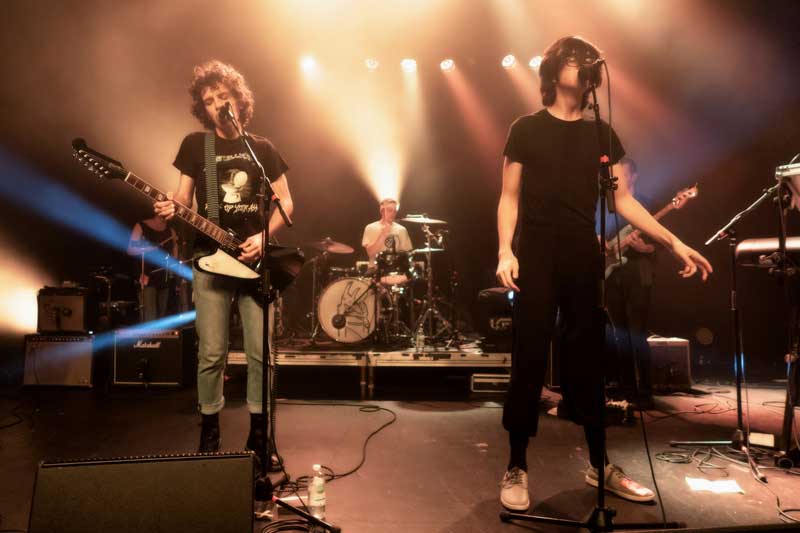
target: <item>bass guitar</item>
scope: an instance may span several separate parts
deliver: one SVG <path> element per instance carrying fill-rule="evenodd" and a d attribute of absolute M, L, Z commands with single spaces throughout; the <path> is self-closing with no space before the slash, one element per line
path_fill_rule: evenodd
<path fill-rule="evenodd" d="M 605 277 L 606 279 L 618 268 L 627 263 L 628 259 L 625 255 L 631 245 L 633 238 L 637 237 L 642 233 L 628 224 L 612 238 L 608 240 L 609 247 L 606 251 L 606 262 Z M 679 191 L 665 207 L 652 216 L 657 220 L 662 218 L 669 212 L 680 209 L 691 199 L 696 198 L 698 194 L 698 187 L 696 183 L 694 186 Z"/>

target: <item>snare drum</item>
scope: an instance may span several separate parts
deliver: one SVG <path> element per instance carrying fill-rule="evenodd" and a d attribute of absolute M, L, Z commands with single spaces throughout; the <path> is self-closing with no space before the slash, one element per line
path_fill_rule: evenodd
<path fill-rule="evenodd" d="M 389 285 L 397 285 L 407 283 L 412 277 L 413 263 L 411 255 L 407 252 L 393 252 L 390 250 L 384 250 L 377 255 L 376 260 L 378 275 L 381 283 Z"/>
<path fill-rule="evenodd" d="M 333 340 L 344 343 L 355 343 L 366 339 L 375 331 L 377 319 L 380 315 L 379 309 L 380 303 L 378 291 L 369 278 L 345 277 L 332 282 L 323 289 L 318 302 L 317 315 L 319 323 L 325 333 Z"/>

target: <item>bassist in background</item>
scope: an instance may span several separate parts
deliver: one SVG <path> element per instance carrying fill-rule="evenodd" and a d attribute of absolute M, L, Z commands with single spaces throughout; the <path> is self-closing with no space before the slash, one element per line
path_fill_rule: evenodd
<path fill-rule="evenodd" d="M 238 259 L 252 264 L 259 260 L 264 236 L 263 225 L 257 209 L 257 197 L 259 172 L 246 150 L 234 126 L 222 113 L 228 103 L 243 129 L 253 116 L 254 98 L 243 76 L 232 66 L 213 60 L 195 67 L 189 90 L 192 100 L 192 113 L 207 130 L 214 132 L 218 208 L 220 226 L 231 229 L 244 239 Z M 199 452 L 216 452 L 220 446 L 219 413 L 224 406 L 223 377 L 228 349 L 229 324 L 232 301 L 236 298 L 242 322 L 248 369 L 247 406 L 252 418 L 246 448 L 261 454 L 264 444 L 261 384 L 262 380 L 262 309 L 254 297 L 243 290 L 242 281 L 202 272 L 195 267 L 193 285 L 195 306 L 197 311 L 196 326 L 199 339 L 198 368 L 198 399 L 202 422 Z M 206 181 L 209 169 L 205 168 L 205 132 L 194 132 L 184 138 L 173 164 L 180 172 L 178 188 L 171 201 L 155 202 L 154 207 L 156 214 L 168 220 L 175 215 L 175 202 L 191 207 L 196 196 L 199 214 L 207 216 L 209 206 Z M 248 134 L 253 149 L 272 181 L 273 190 L 281 199 L 286 213 L 291 215 L 293 206 L 286 175 L 288 167 L 270 141 L 263 137 Z M 207 255 L 214 251 L 213 243 L 201 236 L 195 242 L 194 257 Z M 284 223 L 276 209 L 269 222 L 268 235 L 272 236 Z M 257 457 L 262 463 L 267 457 Z"/>
<path fill-rule="evenodd" d="M 607 372 L 608 377 L 617 378 L 621 393 L 627 400 L 640 403 L 640 407 L 647 409 L 652 407 L 652 385 L 650 377 L 651 355 L 647 339 L 647 329 L 656 261 L 656 246 L 634 233 L 628 238 L 630 245 L 626 253 L 627 262 L 613 271 L 607 280 L 607 308 L 614 326 L 614 338 L 608 342 L 616 341 L 616 359 Z M 650 201 L 637 191 L 636 186 L 639 177 L 637 165 L 633 159 L 625 157 L 620 161 L 620 181 L 624 182 L 632 195 L 647 209 L 651 211 Z M 609 227 L 612 228 L 607 243 L 609 250 L 616 250 L 616 235 L 628 222 L 618 216 L 619 226 L 611 215 Z M 635 373 L 637 366 L 639 375 L 639 398 L 635 397 Z M 631 337 L 629 345 L 628 331 Z"/>

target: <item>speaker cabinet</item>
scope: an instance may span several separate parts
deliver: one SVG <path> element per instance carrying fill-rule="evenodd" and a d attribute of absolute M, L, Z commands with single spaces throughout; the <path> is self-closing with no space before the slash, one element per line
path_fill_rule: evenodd
<path fill-rule="evenodd" d="M 194 533 L 251 533 L 253 529 L 253 457 L 251 453 L 219 453 L 81 460 L 40 463 L 36 476 L 28 529 L 29 533 L 49 533 L 55 531 L 64 533 L 98 531 L 125 533 L 190 531 Z"/>
<path fill-rule="evenodd" d="M 185 382 L 183 344 L 181 330 L 171 330 L 157 331 L 132 328 L 119 330 L 115 334 L 113 361 L 113 384 L 118 385 L 146 385 L 179 387 Z"/>
<path fill-rule="evenodd" d="M 23 384 L 28 385 L 38 385 L 92 387 L 93 342 L 92 337 L 85 335 L 25 335 L 25 358 Z"/>
<path fill-rule="evenodd" d="M 81 287 L 45 287 L 39 290 L 37 298 L 38 312 L 37 329 L 38 333 L 85 333 L 89 332 L 88 323 L 88 289 Z"/>

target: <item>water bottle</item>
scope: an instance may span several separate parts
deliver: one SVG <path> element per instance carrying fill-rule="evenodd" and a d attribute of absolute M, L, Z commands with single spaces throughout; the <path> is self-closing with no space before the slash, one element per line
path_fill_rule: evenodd
<path fill-rule="evenodd" d="M 424 351 L 425 345 L 425 339 L 424 330 L 422 326 L 421 326 L 416 333 L 415 340 L 415 348 L 418 353 Z"/>
<path fill-rule="evenodd" d="M 326 506 L 325 481 L 320 465 L 316 463 L 313 467 L 313 475 L 309 483 L 308 490 L 309 509 L 311 514 L 316 518 L 320 519 L 324 519 Z"/>

